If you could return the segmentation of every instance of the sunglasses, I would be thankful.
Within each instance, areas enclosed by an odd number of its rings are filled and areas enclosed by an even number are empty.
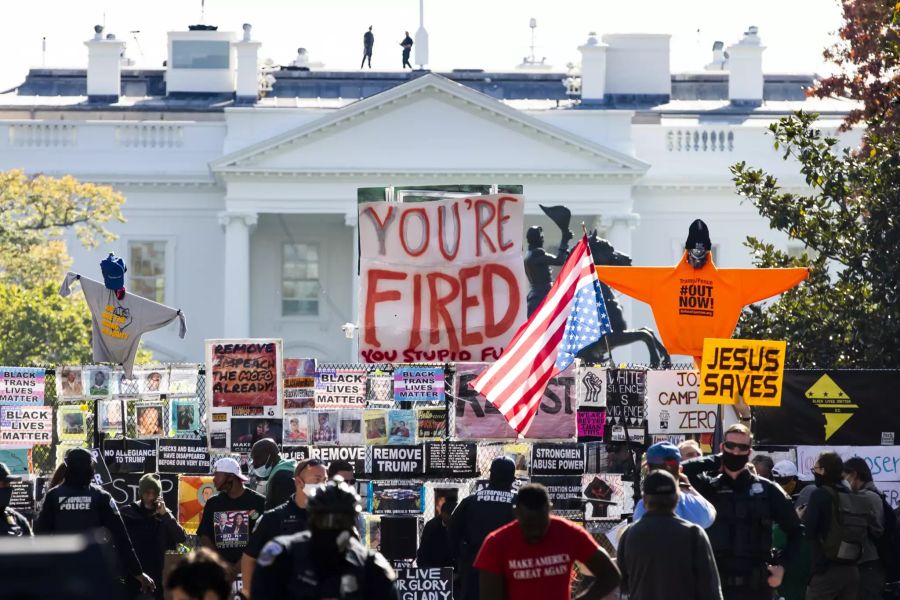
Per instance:
[[[743,452],[747,452],[751,450],[751,446],[748,444],[739,443],[731,441],[725,441],[723,445],[726,449],[734,451],[735,450]]]

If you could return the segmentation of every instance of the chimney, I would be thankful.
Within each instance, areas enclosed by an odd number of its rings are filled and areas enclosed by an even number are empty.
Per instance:
[[[607,44],[598,42],[595,32],[589,32],[587,42],[578,48],[582,55],[581,66],[581,97],[583,105],[599,104],[603,103],[606,89],[607,57]]]
[[[258,100],[259,88],[258,53],[261,43],[250,39],[252,26],[244,23],[243,28],[243,40],[233,43],[237,53],[236,96],[236,103],[243,104],[253,104]]]
[[[605,91],[607,104],[665,104],[671,99],[670,34],[605,34],[601,39],[608,47],[606,54],[606,82]]]
[[[750,26],[745,34],[742,40],[728,48],[728,58],[729,84],[728,88],[730,104],[740,106],[760,106],[763,100],[764,80],[762,69],[762,53],[765,48],[761,45],[757,26]]]
[[[222,32],[210,26],[193,26],[187,31],[176,31],[168,32],[168,55],[166,77],[166,86],[167,94],[210,94],[233,95],[235,91],[235,51],[232,46],[235,42],[234,32]]]
[[[117,40],[111,35],[104,38],[103,33],[103,26],[97,24],[94,28],[95,34],[93,39],[84,42],[88,49],[87,88],[88,102],[117,102],[120,96],[121,84],[121,69],[120,58],[124,50],[125,43]]]

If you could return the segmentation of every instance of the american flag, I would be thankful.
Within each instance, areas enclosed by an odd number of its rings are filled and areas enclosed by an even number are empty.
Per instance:
[[[501,412],[512,427],[522,435],[526,432],[534,419],[546,385],[549,380],[572,364],[577,353],[612,331],[587,241],[586,235],[574,248],[547,296],[532,316],[520,329],[497,361],[469,385],[489,400]]]

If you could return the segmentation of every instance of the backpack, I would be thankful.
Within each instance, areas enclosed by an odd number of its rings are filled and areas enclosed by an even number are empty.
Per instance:
[[[838,489],[828,486],[824,486],[831,496],[832,504],[830,525],[828,532],[821,541],[824,556],[830,561],[847,564],[856,564],[862,555],[863,545],[868,537],[869,528],[870,508],[869,502],[862,494],[846,489]]]
[[[882,536],[875,541],[875,545],[884,568],[887,582],[892,582],[900,579],[900,526],[895,512],[885,498],[880,492],[884,514],[884,531]]]

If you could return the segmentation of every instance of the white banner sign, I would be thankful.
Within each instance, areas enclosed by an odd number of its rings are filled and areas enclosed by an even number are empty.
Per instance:
[[[824,451],[835,451],[845,460],[855,456],[863,458],[869,466],[875,482],[891,482],[900,481],[900,446],[797,446],[797,465],[800,479],[807,480],[813,480],[812,469],[819,454]]]
[[[359,207],[360,282],[360,358],[365,363],[389,362],[400,363],[459,361],[490,362],[496,360],[525,318],[526,281],[521,246],[524,200],[520,195],[497,195],[402,204],[385,202],[362,203]]]
[[[698,403],[699,376],[696,370],[648,370],[646,377],[646,415],[649,434],[692,434],[713,432],[717,424],[718,406]],[[728,405],[721,409],[725,427],[737,421],[733,408]]]
[[[579,403],[579,407],[606,407],[606,368],[602,367],[579,367],[576,373],[576,392]]]
[[[0,411],[0,444],[9,445],[48,445],[52,443],[52,435],[53,429],[52,418],[53,408],[48,406],[1,406]]]

